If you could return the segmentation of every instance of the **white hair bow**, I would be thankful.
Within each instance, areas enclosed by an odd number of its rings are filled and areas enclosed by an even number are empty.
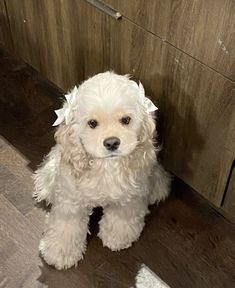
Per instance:
[[[154,111],[158,110],[158,106],[157,108],[152,101],[148,98],[145,95],[145,91],[143,86],[141,82],[139,80],[139,86],[135,81],[131,80],[133,86],[137,89],[138,89],[139,93],[139,100],[140,102],[144,107],[148,113],[154,112]]]
[[[73,90],[68,94],[65,95],[65,98],[67,102],[64,104],[63,108],[54,111],[56,112],[57,118],[55,122],[54,122],[52,126],[57,126],[63,122],[65,119],[66,125],[67,125],[69,121],[69,114],[71,105],[74,101],[75,97],[78,92],[78,88],[75,86]]]
[[[78,88],[75,86],[73,90],[68,94],[65,95],[65,97],[66,101],[62,109],[55,110],[57,117],[56,121],[54,122],[52,126],[57,126],[63,122],[65,120],[66,125],[68,124],[69,120],[69,114],[71,106],[73,103],[77,93],[78,93]],[[145,96],[145,91],[143,86],[141,82],[139,82],[139,85],[134,81],[131,80],[132,84],[138,91],[138,95],[140,103],[144,106],[147,112],[150,113],[155,111],[158,109],[153,103],[150,99]]]

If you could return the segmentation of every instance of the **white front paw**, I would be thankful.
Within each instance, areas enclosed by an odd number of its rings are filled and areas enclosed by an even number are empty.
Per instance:
[[[100,230],[98,235],[102,241],[103,242],[103,246],[105,246],[109,248],[113,251],[119,251],[130,247],[134,241],[137,241],[142,231],[144,226],[144,222],[143,219],[139,219],[139,221],[130,221],[128,224],[128,221],[124,221],[118,220],[113,222],[108,220],[109,219],[105,218],[100,221]]]
[[[39,249],[41,254],[44,259],[49,265],[53,265],[56,269],[60,270],[63,269],[67,269],[75,265],[76,266],[79,260],[83,259],[83,254],[85,250],[86,246],[84,243],[79,243],[79,239],[72,241],[68,241],[68,239],[64,234],[64,237],[60,237],[51,231],[46,233],[40,242]]]

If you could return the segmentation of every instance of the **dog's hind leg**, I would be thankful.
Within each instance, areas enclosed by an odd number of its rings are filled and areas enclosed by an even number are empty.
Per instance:
[[[55,179],[60,160],[60,155],[57,146],[55,146],[46,157],[44,161],[40,167],[36,170],[33,176],[34,183],[35,185],[35,189],[33,193],[33,198],[37,201],[35,202],[40,202],[44,200],[49,204],[51,199],[51,195],[54,187],[55,185]]]
[[[149,198],[149,204],[151,205],[157,202],[157,203],[164,200],[169,194],[170,192],[171,181],[171,177],[169,173],[165,171],[163,167],[162,167],[158,162],[156,166],[154,166],[153,171],[151,177],[151,190]]]

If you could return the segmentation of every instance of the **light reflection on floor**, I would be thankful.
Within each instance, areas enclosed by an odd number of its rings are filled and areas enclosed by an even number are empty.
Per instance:
[[[133,288],[171,288],[149,268],[144,264],[142,264],[137,274],[136,278],[136,282],[135,287],[130,287]]]

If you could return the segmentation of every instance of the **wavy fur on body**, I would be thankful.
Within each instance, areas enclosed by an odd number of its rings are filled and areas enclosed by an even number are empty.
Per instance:
[[[130,247],[139,237],[144,226],[145,215],[149,212],[148,205],[165,199],[169,192],[170,180],[169,176],[157,161],[157,153],[153,143],[155,132],[155,123],[152,115],[148,114],[144,107],[139,103],[136,91],[127,76],[122,76],[109,72],[97,75],[87,80],[80,86],[73,102],[68,108],[69,114],[68,123],[62,123],[55,134],[56,144],[34,175],[35,187],[34,197],[38,202],[44,200],[53,205],[47,220],[46,229],[39,248],[43,257],[48,264],[53,265],[58,269],[68,268],[77,264],[85,252],[89,218],[94,207],[102,206],[104,214],[100,222],[100,231],[98,235],[101,239],[104,245],[115,251]],[[108,151],[102,142],[109,137],[119,137],[120,145],[116,151]],[[99,125],[92,129],[88,124],[90,119],[95,119]],[[131,118],[129,125],[123,125],[120,119],[127,116]]]

